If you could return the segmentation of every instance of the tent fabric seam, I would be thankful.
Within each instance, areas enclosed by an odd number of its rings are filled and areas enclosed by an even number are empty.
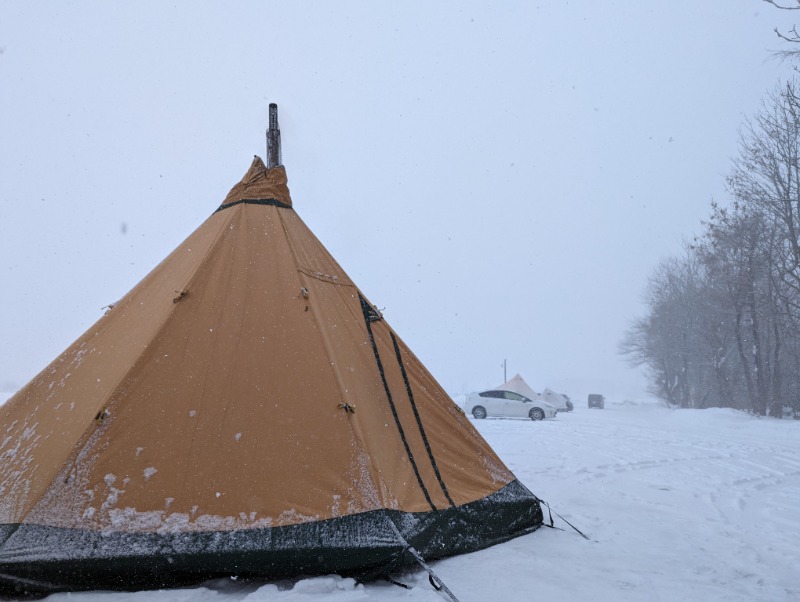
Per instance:
[[[297,270],[302,273],[311,278],[339,286],[346,286],[355,288],[355,285],[351,282],[338,282],[339,277],[331,275],[323,274],[319,272],[315,272],[308,268],[301,265],[298,263]]]
[[[282,214],[278,212],[278,219],[289,249],[297,267],[298,280],[302,286],[306,284],[303,280],[303,276],[332,284],[339,284],[328,278],[321,278],[309,273],[310,269],[301,266],[298,257],[292,238],[289,233],[286,223]],[[314,323],[320,340],[324,348],[330,365],[334,365],[333,359],[334,355],[331,350],[329,342],[325,336],[317,310],[317,304],[310,303]],[[366,454],[366,444],[358,431],[349,420],[347,420],[348,427],[360,451]],[[340,399],[346,399],[345,391],[341,380],[336,373],[336,368],[331,368],[333,373]],[[380,472],[376,466],[370,461],[371,469],[371,483],[375,491],[379,490],[376,474]],[[350,282],[348,286],[356,287]]]

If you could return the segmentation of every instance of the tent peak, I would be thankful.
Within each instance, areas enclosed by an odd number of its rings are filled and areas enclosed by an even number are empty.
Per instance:
[[[268,170],[262,158],[258,155],[254,155],[251,165],[247,172],[243,178],[243,181],[249,180],[248,176],[252,176],[257,173],[262,172]]]
[[[220,208],[225,207],[233,203],[247,201],[277,201],[280,207],[292,207],[292,202],[287,183],[287,176],[284,166],[268,168],[259,156],[255,155],[249,168],[240,182],[235,185],[227,195]]]

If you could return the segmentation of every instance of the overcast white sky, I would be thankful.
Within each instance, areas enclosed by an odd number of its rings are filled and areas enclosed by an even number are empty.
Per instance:
[[[725,202],[724,177],[737,150],[737,128],[790,69],[770,58],[779,43],[772,28],[791,26],[793,15],[756,0],[472,2],[49,2],[0,0],[0,391],[20,388],[102,315],[101,308],[124,294],[210,215],[264,147],[267,102],[279,103],[284,161],[296,210],[448,391],[455,395],[500,384],[506,357],[510,376],[519,371],[537,391],[548,386],[583,401],[589,391],[613,398],[643,396],[645,380],[617,354],[617,346],[631,320],[644,312],[640,299],[648,276],[661,258],[680,252],[682,240],[698,232],[712,198]]]

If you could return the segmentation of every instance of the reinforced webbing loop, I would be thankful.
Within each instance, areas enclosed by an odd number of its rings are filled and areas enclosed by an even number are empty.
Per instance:
[[[291,205],[285,203],[273,198],[267,199],[242,199],[225,204],[222,205],[216,209],[214,213],[217,213],[226,209],[242,204],[273,206],[288,209],[292,209]]]

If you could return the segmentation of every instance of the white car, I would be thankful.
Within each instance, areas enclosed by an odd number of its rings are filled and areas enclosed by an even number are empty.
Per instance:
[[[489,390],[484,392],[468,394],[466,405],[466,411],[471,414],[477,419],[482,419],[488,417],[522,417],[534,420],[541,420],[555,417],[557,410],[553,405],[543,400],[532,400],[515,392],[500,390]]]

